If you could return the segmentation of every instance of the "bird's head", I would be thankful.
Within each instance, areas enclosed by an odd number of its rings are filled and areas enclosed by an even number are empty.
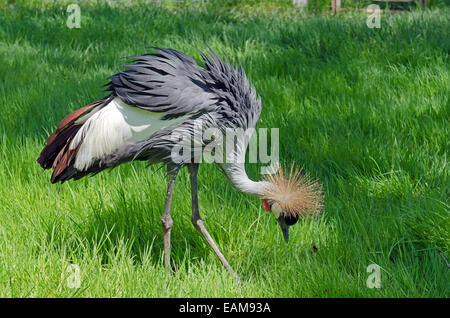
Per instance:
[[[281,228],[286,243],[288,243],[289,237],[289,227],[298,222],[299,218],[303,218],[320,214],[323,204],[323,195],[320,184],[316,181],[312,180],[308,175],[302,174],[301,170],[297,169],[292,165],[289,173],[284,172],[281,166],[275,174],[269,174],[264,178],[268,185],[262,198],[262,205],[265,210],[273,214]]]

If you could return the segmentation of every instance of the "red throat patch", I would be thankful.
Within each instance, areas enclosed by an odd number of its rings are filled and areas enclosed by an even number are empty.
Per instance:
[[[262,199],[262,205],[264,209],[268,212],[271,212],[271,208],[269,204],[266,200]]]

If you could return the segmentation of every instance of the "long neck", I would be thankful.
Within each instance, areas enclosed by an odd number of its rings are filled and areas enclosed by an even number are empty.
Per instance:
[[[261,197],[264,195],[265,190],[269,185],[267,182],[263,181],[256,182],[249,179],[246,173],[245,169],[245,165],[242,163],[228,163],[220,165],[222,169],[227,176],[235,187],[239,190],[244,193]]]
[[[226,158],[225,163],[220,163],[219,165],[235,187],[242,192],[252,195],[263,197],[266,189],[270,186],[267,182],[263,181],[256,182],[249,179],[245,170],[245,155],[253,130],[243,131],[237,135],[236,143],[234,143],[234,136],[231,136],[234,146],[233,151],[228,151],[220,156],[222,158]],[[225,138],[229,138],[227,134]],[[227,147],[229,140],[227,139]]]

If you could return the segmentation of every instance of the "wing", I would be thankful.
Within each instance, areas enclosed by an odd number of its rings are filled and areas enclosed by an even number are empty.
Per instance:
[[[172,49],[154,48],[157,52],[135,57],[135,63],[124,67],[128,69],[112,76],[108,89],[116,94],[127,104],[146,110],[163,114],[162,119],[169,119],[192,113],[211,110],[218,98],[209,88],[205,78],[208,74],[190,57],[178,51]]]

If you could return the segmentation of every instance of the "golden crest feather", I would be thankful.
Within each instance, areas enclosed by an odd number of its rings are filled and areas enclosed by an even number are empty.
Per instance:
[[[303,174],[301,169],[295,168],[293,163],[288,173],[286,173],[281,165],[276,172],[265,176],[264,179],[272,185],[266,190],[265,199],[276,202],[280,205],[282,211],[285,216],[293,216],[306,217],[320,214],[323,206],[323,195],[322,188],[319,182],[313,179],[307,174]]]

